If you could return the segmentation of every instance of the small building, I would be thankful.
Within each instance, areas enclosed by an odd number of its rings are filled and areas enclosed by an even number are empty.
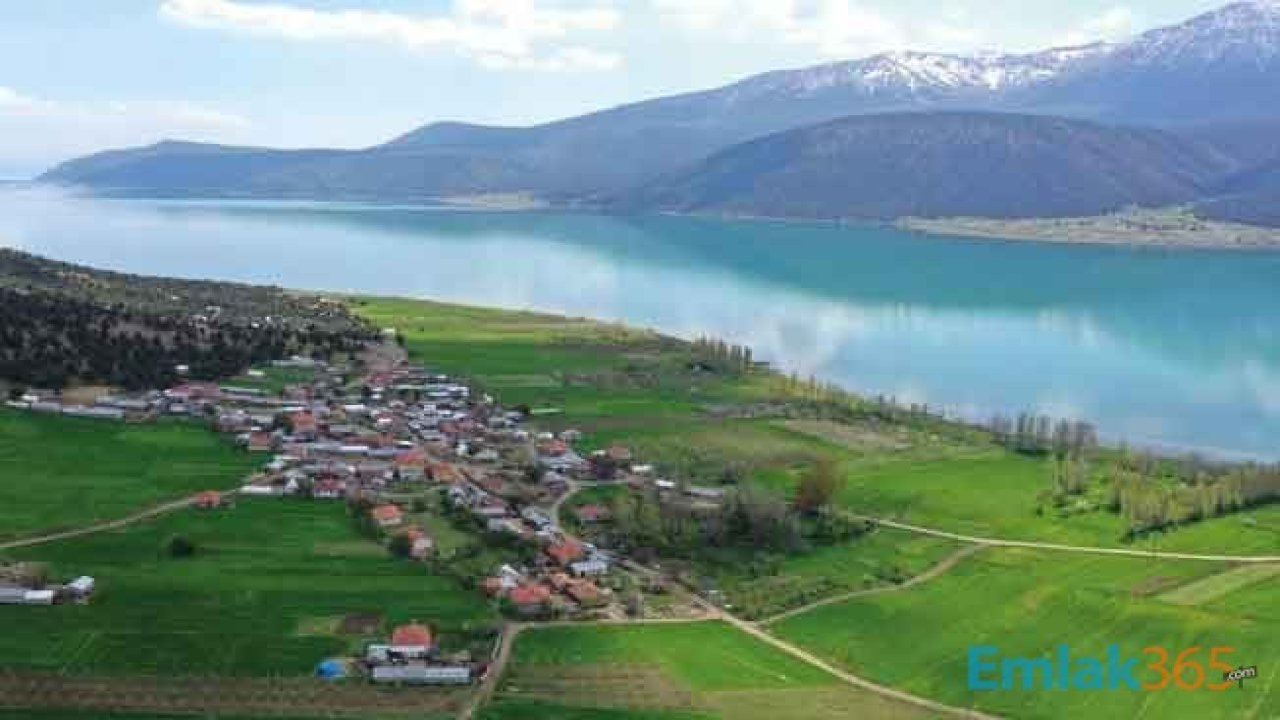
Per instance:
[[[389,647],[389,651],[392,655],[404,659],[424,659],[430,657],[434,652],[435,648],[431,631],[428,627],[416,622],[394,628]]]
[[[470,684],[472,680],[471,668],[464,666],[402,665],[381,665],[373,668],[371,674],[372,681],[379,684],[438,685],[461,685]]]
[[[371,512],[372,517],[379,527],[385,528],[399,526],[403,521],[403,514],[399,507],[391,504],[385,504],[373,508]]]
[[[535,616],[545,612],[551,599],[551,591],[543,585],[530,584],[516,587],[510,590],[507,597],[518,614],[525,616]]]
[[[216,491],[208,490],[197,494],[194,499],[194,506],[199,509],[206,510],[216,509],[222,506],[224,501],[222,494]]]
[[[65,590],[74,598],[80,600],[87,599],[93,592],[96,586],[95,578],[88,576],[80,576],[73,580],[65,586]]]
[[[609,570],[609,564],[600,559],[596,558],[585,560],[570,563],[569,568],[570,572],[579,577],[595,577],[607,574]]]
[[[55,598],[55,592],[51,590],[28,590],[23,594],[22,604],[27,605],[53,605]]]
[[[345,485],[342,481],[334,479],[322,479],[314,483],[312,491],[312,497],[316,499],[341,499],[345,493]]]
[[[522,518],[530,523],[539,530],[547,529],[555,526],[555,522],[547,512],[539,508],[532,506],[527,506],[521,510],[520,514]]]
[[[598,504],[593,503],[574,508],[573,512],[575,516],[581,523],[588,524],[592,524],[602,522],[611,518],[611,512],[608,507]]]
[[[598,607],[606,603],[605,594],[593,583],[586,580],[580,580],[569,583],[563,592],[582,607]]]
[[[585,555],[585,549],[582,544],[575,541],[567,540],[552,544],[545,550],[546,554],[559,565],[568,569],[572,563],[582,559]]]

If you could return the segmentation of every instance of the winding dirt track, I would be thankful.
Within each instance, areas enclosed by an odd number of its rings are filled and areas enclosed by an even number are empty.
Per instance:
[[[808,612],[821,607],[840,603],[856,598],[901,592],[930,581],[948,572],[963,560],[988,546],[983,544],[975,544],[957,550],[923,573],[912,577],[903,583],[850,592],[816,601],[757,621],[757,625],[766,625]]]
[[[192,506],[195,498],[189,497],[156,506],[142,512],[114,520],[65,531],[29,537],[0,543],[0,550],[9,550],[32,546],[113,530]]]
[[[860,519],[870,521],[882,526],[914,533],[973,544],[997,547],[1025,548],[1051,551],[1161,559],[1256,564],[1267,564],[1280,562],[1280,556],[1249,556],[1187,553],[1069,545],[1029,541],[1009,540],[964,535],[870,516],[852,516]]]

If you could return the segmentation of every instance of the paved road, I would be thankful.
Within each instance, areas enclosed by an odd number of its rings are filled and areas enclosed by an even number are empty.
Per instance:
[[[1064,552],[1162,559],[1225,562],[1255,564],[1280,563],[1280,556],[1248,556],[1217,554],[1202,554],[1069,545],[1029,541],[1009,540],[965,535],[868,516],[854,515],[855,518],[874,522],[882,526],[930,536],[987,546],[1025,548]]]
[[[983,544],[976,544],[967,546],[952,553],[930,569],[899,584],[854,591],[816,601],[758,621],[758,625],[766,625],[808,612],[820,607],[844,602],[855,598],[900,592],[930,581],[948,572],[964,559],[988,546]]]

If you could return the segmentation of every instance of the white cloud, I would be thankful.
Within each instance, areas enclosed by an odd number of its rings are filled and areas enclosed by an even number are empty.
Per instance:
[[[1131,8],[1124,6],[1114,6],[1093,17],[1088,18],[1056,40],[1055,44],[1059,46],[1076,46],[1101,41],[1117,41],[1130,37],[1137,32],[1137,17]]]
[[[771,0],[767,3],[748,0],[651,0],[652,7],[664,22],[689,32],[712,32],[739,40],[756,42],[776,39],[786,44],[809,47],[820,55],[833,58],[860,57],[890,50],[911,49],[959,50],[977,47],[985,39],[984,34],[971,20],[962,8],[950,8],[913,22],[906,22],[858,0]]]
[[[42,105],[38,100],[28,97],[9,87],[0,86],[0,113],[28,113],[36,110]]]
[[[164,0],[159,9],[162,16],[184,25],[300,41],[339,41],[392,43],[411,50],[452,49],[488,68],[556,71],[605,70],[618,66],[622,59],[616,54],[560,43],[580,33],[599,33],[614,30],[621,22],[621,14],[612,7],[598,4],[572,8],[543,6],[538,0],[455,0],[448,14],[430,15],[354,9],[322,10],[281,3],[251,4],[238,0]]]

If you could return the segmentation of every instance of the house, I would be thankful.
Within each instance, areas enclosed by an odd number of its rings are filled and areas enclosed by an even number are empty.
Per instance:
[[[317,437],[319,429],[317,420],[311,412],[295,412],[290,418],[290,424],[292,428],[293,435],[300,438],[313,439]]]
[[[626,464],[631,462],[633,458],[632,451],[626,446],[619,443],[614,443],[605,451],[605,455],[612,461],[619,464]]]
[[[250,433],[247,439],[247,449],[252,452],[269,452],[273,450],[274,446],[274,438],[271,433],[259,430]]]
[[[588,504],[574,508],[573,512],[575,516],[581,523],[588,524],[592,524],[604,521],[609,520],[611,516],[611,512],[608,507],[598,504]]]
[[[568,584],[563,591],[567,595],[582,607],[597,607],[606,603],[605,595],[595,584],[588,580],[576,580]]]
[[[508,506],[505,502],[498,498],[486,495],[472,508],[472,513],[478,517],[488,519],[503,518],[507,517],[511,514]]]
[[[688,486],[685,490],[686,495],[699,499],[717,501],[723,499],[725,492],[725,488],[700,486]]]
[[[609,570],[609,565],[601,559],[595,558],[569,563],[570,572],[579,577],[595,577],[607,574]]]
[[[468,684],[472,682],[471,668],[462,665],[450,666],[417,664],[413,665],[380,665],[372,668],[371,679],[374,683],[383,684],[431,685],[459,685]]]
[[[391,504],[385,504],[373,508],[371,512],[371,516],[378,526],[383,528],[399,526],[403,521],[403,514],[399,507]]]
[[[569,480],[561,473],[554,471],[548,471],[542,477],[541,482],[550,492],[559,493],[566,491],[569,485]]]
[[[545,612],[551,599],[551,592],[546,586],[534,584],[520,585],[510,590],[507,597],[518,614],[525,616],[534,616]]]
[[[87,600],[92,594],[96,585],[94,578],[87,576],[80,576],[73,580],[64,587],[64,590],[74,599],[82,601]]]
[[[430,555],[434,548],[434,543],[432,538],[427,535],[425,531],[420,528],[414,527],[406,530],[405,533],[410,541],[410,557],[417,559],[422,559]]]
[[[54,604],[55,594],[53,590],[28,590],[23,594],[22,604],[27,605],[50,605]]]
[[[555,526],[554,520],[544,511],[539,508],[532,506],[527,506],[521,510],[520,516],[539,530],[544,530]]]
[[[219,492],[210,490],[198,493],[194,499],[194,506],[199,509],[205,510],[216,509],[222,506],[223,502],[223,497]]]
[[[345,493],[345,483],[339,480],[333,479],[322,479],[315,482],[313,486],[312,497],[316,499],[341,499]]]
[[[581,543],[570,540],[566,540],[550,545],[545,552],[550,558],[562,567],[569,567],[572,563],[582,559],[585,555],[585,549]]]
[[[452,485],[461,482],[465,479],[457,467],[449,463],[433,463],[429,466],[430,474],[433,480],[440,483]]]
[[[403,659],[425,659],[432,655],[435,650],[432,633],[429,627],[414,621],[409,624],[400,626],[393,630],[389,650],[391,654]]]

